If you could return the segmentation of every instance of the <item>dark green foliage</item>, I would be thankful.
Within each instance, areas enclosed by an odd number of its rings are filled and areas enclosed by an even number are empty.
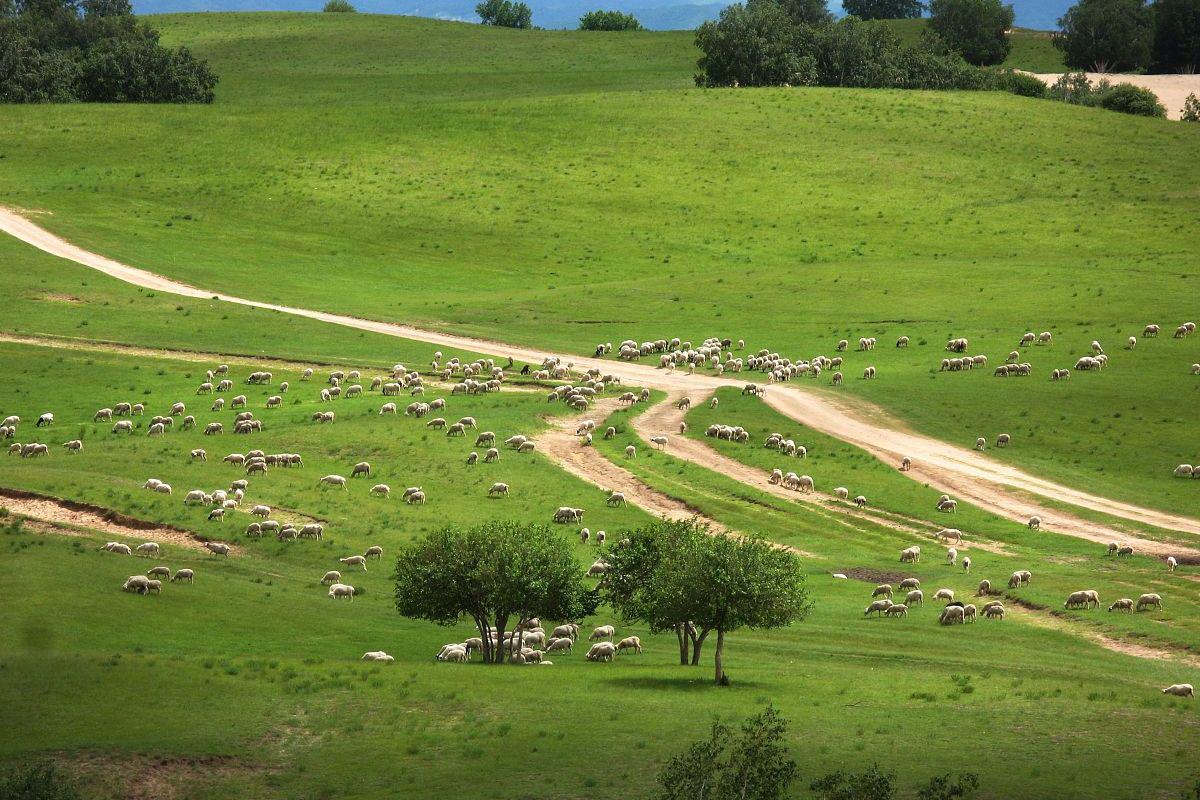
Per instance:
[[[896,792],[894,772],[882,772],[876,763],[860,774],[841,771],[835,772],[813,782],[809,788],[822,800],[892,800]]]
[[[798,30],[782,7],[765,1],[750,6],[739,4],[731,5],[722,10],[718,20],[706,22],[696,32],[696,44],[703,54],[697,63],[700,71],[696,76],[696,84],[706,86],[723,86],[810,85],[816,83],[815,64],[812,58],[801,55]]]
[[[738,734],[717,720],[713,722],[709,738],[695,743],[684,752],[671,758],[659,773],[660,800],[774,800],[782,796],[797,776],[797,765],[788,755],[785,743],[788,723],[770,706],[761,713],[744,721]]]
[[[1154,31],[1152,50],[1152,64],[1154,72],[1173,72],[1194,73],[1200,69],[1200,0],[1156,0],[1153,7]]]
[[[394,572],[396,608],[401,615],[449,626],[466,617],[472,619],[481,632],[494,625],[500,642],[511,618],[519,621],[538,616],[554,619],[573,619],[581,613],[583,597],[582,569],[572,556],[568,543],[545,526],[508,521],[493,521],[470,528],[446,527],[404,547],[399,554]],[[503,659],[499,648],[493,648],[488,636],[482,636],[484,661],[499,664]]]
[[[842,5],[843,9],[847,15],[853,15],[865,20],[884,19],[900,19],[919,18],[925,10],[925,4],[919,0],[843,0]]]
[[[1084,72],[1070,72],[1062,75],[1048,90],[1047,95],[1052,99],[1076,105],[1095,105],[1095,90]]]
[[[1055,34],[1054,43],[1064,54],[1064,61],[1068,67],[1104,73],[1142,69],[1149,63],[1153,36],[1151,8],[1142,0],[1082,0],[1076,5],[1071,7],[1059,21],[1060,30]]]
[[[638,19],[632,14],[616,11],[595,10],[581,16],[579,30],[604,31],[636,31],[643,30],[643,27]]]
[[[347,0],[328,0],[323,8],[323,12],[336,13],[356,13],[356,8]]]
[[[171,50],[160,46],[157,32],[135,20],[127,0],[43,0],[19,3],[0,16],[0,102],[92,102],[211,103],[216,79],[205,62],[195,59],[186,48]]]
[[[1184,106],[1181,112],[1181,120],[1191,122],[1200,122],[1200,99],[1193,93],[1186,98]]]
[[[522,29],[532,29],[532,12],[529,6],[522,2],[513,2],[513,0],[484,0],[475,7],[476,14],[480,17],[481,23],[485,25]]]
[[[1135,115],[1166,118],[1166,109],[1159,101],[1155,93],[1147,89],[1126,83],[1114,85],[1099,93],[1098,98],[1098,105],[1109,110]]]
[[[826,0],[748,0],[748,5],[754,5],[759,2],[773,2],[781,7],[795,24],[817,26],[826,24],[832,21],[832,16],[828,10]]]
[[[973,773],[963,773],[954,778],[948,773],[944,775],[935,777],[917,790],[917,800],[954,800],[958,798],[970,798],[978,788],[979,784],[978,776]]]
[[[79,800],[80,796],[71,778],[59,769],[51,762],[11,769],[0,778],[0,798],[7,800]]]
[[[1048,94],[1048,87],[1043,81],[1031,75],[1011,70],[1004,70],[995,74],[998,88],[1021,96],[1039,98],[1045,98]]]
[[[941,37],[968,62],[978,65],[993,65],[1002,63],[1008,56],[1011,46],[1007,32],[1014,24],[1014,14],[1012,6],[1003,4],[1000,0],[930,0],[930,29]]]

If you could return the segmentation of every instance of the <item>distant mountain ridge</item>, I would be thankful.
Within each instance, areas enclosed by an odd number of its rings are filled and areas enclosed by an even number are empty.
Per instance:
[[[533,10],[535,25],[547,28],[575,28],[582,13],[598,8],[615,9],[634,13],[645,26],[654,30],[674,30],[695,28],[704,21],[715,18],[728,3],[682,3],[665,0],[657,6],[654,0],[526,0]],[[135,12],[144,14],[213,11],[319,11],[325,0],[134,0]],[[475,0],[351,0],[360,11],[468,21],[476,21]],[[1024,28],[1052,29],[1057,27],[1057,21],[1071,4],[1073,0],[1013,0],[1017,24]],[[841,11],[840,2],[831,2],[829,7],[837,13]]]

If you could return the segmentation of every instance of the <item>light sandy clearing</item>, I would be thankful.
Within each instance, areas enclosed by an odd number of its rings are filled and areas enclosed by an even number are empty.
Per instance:
[[[1086,77],[1094,84],[1107,79],[1111,84],[1128,83],[1153,91],[1167,110],[1168,119],[1179,120],[1187,96],[1194,93],[1200,98],[1200,74],[1159,74],[1155,75],[1109,74],[1089,72]],[[1063,75],[1060,73],[1030,73],[1048,85],[1053,85]]]
[[[143,541],[153,541],[205,552],[202,539],[188,532],[135,519],[112,511],[89,505],[0,488],[0,506],[7,508],[11,513],[56,526],[66,526],[86,529]]]
[[[888,463],[898,463],[903,455],[915,459],[915,469],[903,474],[984,507],[1003,517],[1022,523],[1034,514],[1043,517],[1049,530],[1100,542],[1118,540],[1134,543],[1143,552],[1159,555],[1188,552],[1186,548],[1142,540],[1098,523],[1071,521],[1006,489],[1011,488],[1163,528],[1200,535],[1200,520],[1139,507],[1073,489],[1031,475],[977,452],[904,430],[902,425],[885,413],[866,404],[833,399],[791,384],[770,387],[765,396],[769,405],[792,419],[865,449]],[[470,351],[508,355],[523,361],[540,362],[548,352],[326,312],[283,306],[202,290],[86,251],[54,235],[11,210],[0,208],[0,229],[50,254],[79,263],[126,282],[163,293],[224,301],[291,314],[366,331]],[[619,376],[624,382],[663,390],[701,392],[763,378],[749,375],[733,378],[662,371],[649,365],[560,354],[564,361],[572,361],[577,369],[597,368],[605,373]]]

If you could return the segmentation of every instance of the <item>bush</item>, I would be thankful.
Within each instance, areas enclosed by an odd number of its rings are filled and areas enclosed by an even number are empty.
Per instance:
[[[522,2],[513,2],[513,0],[483,0],[474,9],[484,25],[522,29],[530,29],[532,25],[532,12],[529,6]]]
[[[1155,93],[1147,89],[1126,83],[1122,83],[1111,86],[1098,94],[1098,105],[1106,109],[1123,113],[1153,117],[1166,118],[1166,109],[1159,101]]]
[[[1181,120],[1191,122],[1200,122],[1200,100],[1193,92],[1186,98],[1185,103],[1181,112]]]
[[[80,800],[80,796],[72,780],[51,762],[16,768],[9,771],[0,778],[0,796],[6,800]]]
[[[873,765],[861,774],[838,771],[815,781],[810,785],[810,789],[822,800],[892,800],[895,796],[895,772],[882,772],[877,765]]]
[[[1173,72],[1194,73],[1200,70],[1200,0],[1156,0],[1153,7],[1154,29],[1152,56],[1153,69],[1157,72]]]
[[[1011,5],[1005,5],[999,0],[932,0],[929,7],[931,15],[929,27],[968,62],[978,65],[993,65],[1002,63],[1008,57],[1011,47],[1007,32],[1014,24],[1014,12]]]
[[[1029,74],[1008,70],[1004,70],[995,74],[997,87],[1005,91],[1024,97],[1045,98],[1048,94],[1048,87],[1043,81]]]
[[[323,11],[329,13],[356,13],[356,8],[347,0],[328,0],[324,6]]]
[[[1060,31],[1054,35],[1054,45],[1063,52],[1066,65],[1071,68],[1105,73],[1142,69],[1149,63],[1152,33],[1152,13],[1144,0],[1082,0],[1076,5],[1071,7],[1059,21]]]
[[[833,19],[828,9],[826,0],[768,0],[781,6],[794,23],[803,25],[816,26],[827,24]],[[758,0],[749,0],[750,5]]]
[[[935,777],[917,790],[917,800],[952,800],[971,797],[978,788],[979,784],[978,776],[973,773],[963,773],[953,779],[949,773]]]
[[[865,20],[886,19],[898,19],[919,18],[925,10],[925,4],[919,0],[843,0],[842,6],[845,13]]]
[[[1078,105],[1096,105],[1096,92],[1085,73],[1079,72],[1070,72],[1064,74],[1048,89],[1047,96],[1055,100]]]
[[[580,20],[579,30],[602,31],[639,31],[644,29],[639,20],[632,14],[615,11],[596,10],[583,15]]]
[[[694,77],[698,86],[746,86],[811,85],[816,83],[816,66],[811,57],[805,58],[799,53],[798,30],[784,10],[773,3],[765,2],[746,6],[739,4],[728,6],[720,12],[718,20],[704,23],[696,32],[696,44],[703,54],[697,63],[700,72]]]

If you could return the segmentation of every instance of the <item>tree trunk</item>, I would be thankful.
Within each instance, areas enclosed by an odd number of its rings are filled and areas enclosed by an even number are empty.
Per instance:
[[[703,629],[698,636],[693,634],[693,644],[692,665],[695,666],[700,663],[702,647],[711,629]]]
[[[714,681],[719,685],[729,685],[729,681],[724,671],[723,660],[724,632],[722,628],[718,628],[714,659],[715,673]]]
[[[675,626],[679,646],[680,658],[680,664],[685,666],[689,664],[690,646],[690,636],[686,629],[686,623],[680,623]]]

